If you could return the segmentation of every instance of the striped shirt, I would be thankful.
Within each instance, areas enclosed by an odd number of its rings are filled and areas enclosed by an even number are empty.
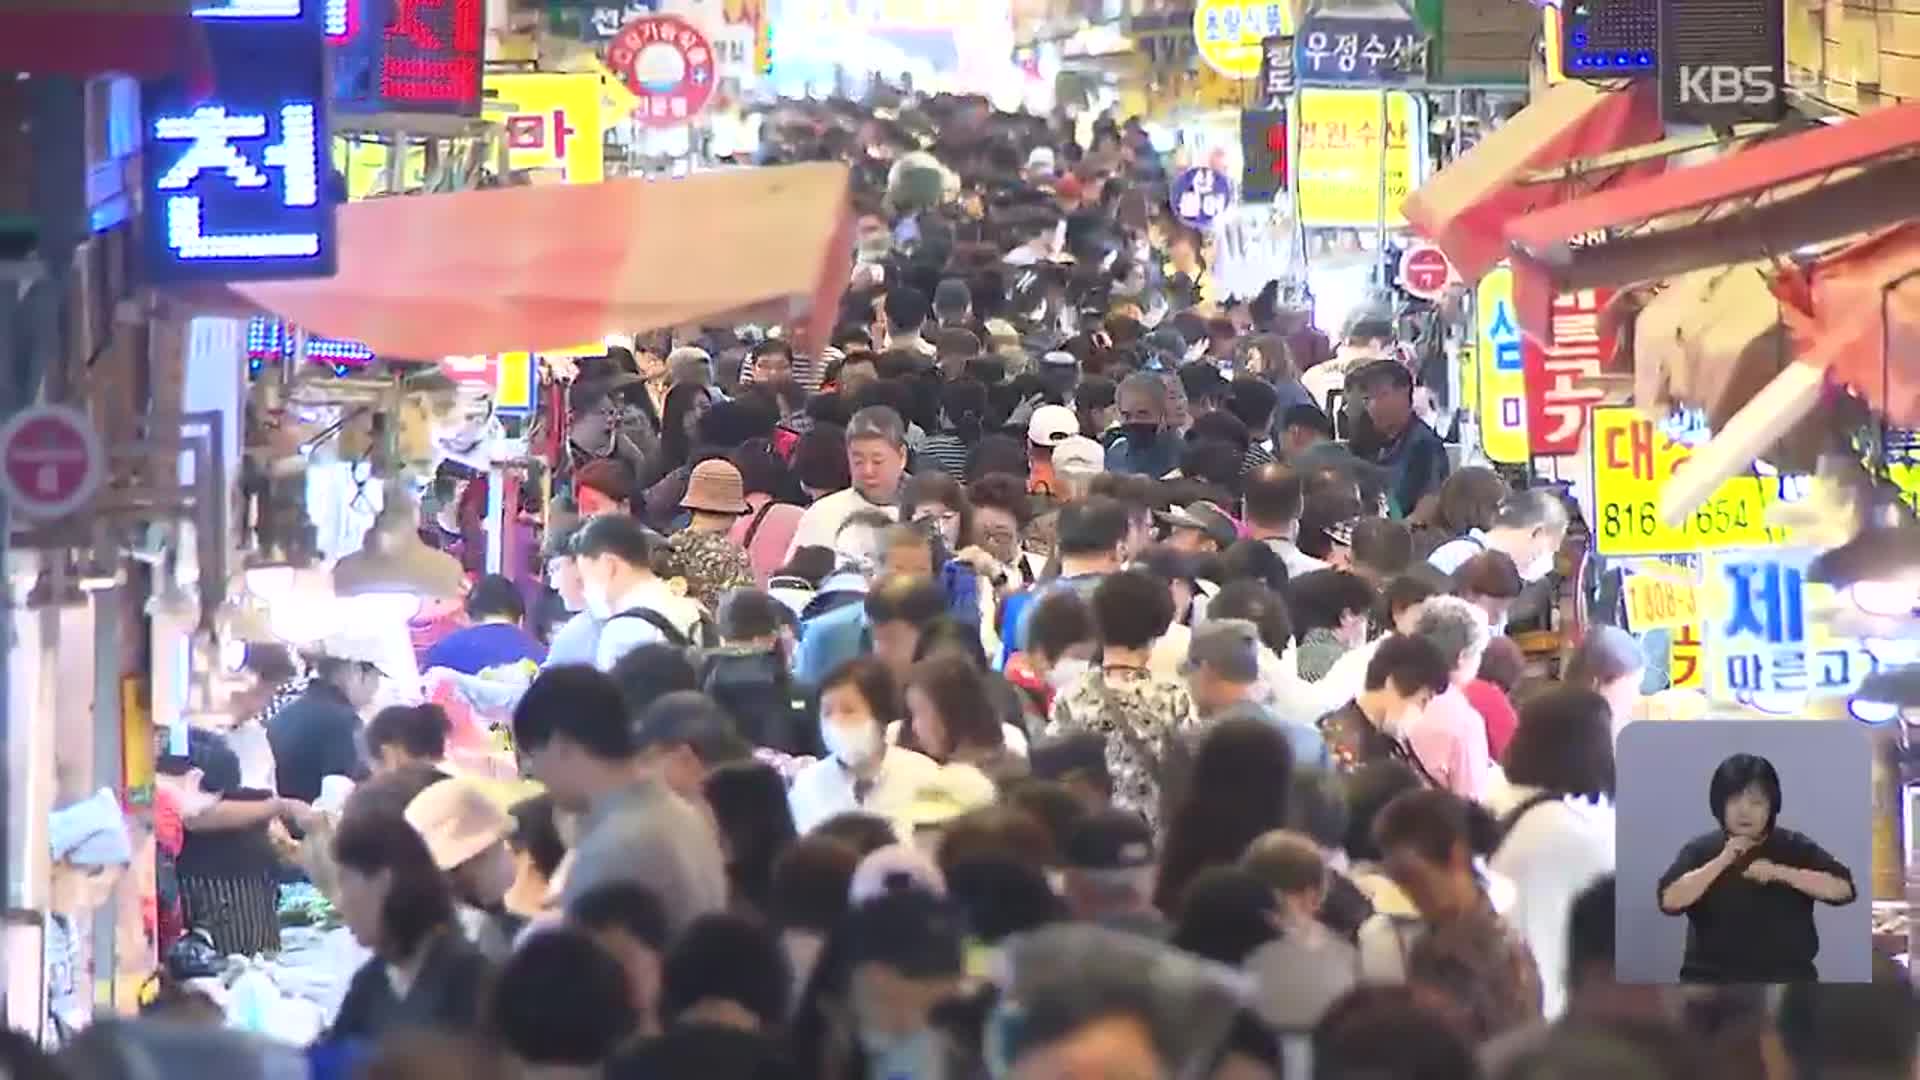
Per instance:
[[[966,480],[972,449],[955,434],[944,433],[927,437],[917,451],[917,461],[923,465],[932,467],[962,481]]]
[[[814,358],[795,355],[791,358],[790,367],[794,379],[804,392],[810,395],[819,392],[823,380],[826,364]],[[754,385],[756,379],[755,364],[750,360],[742,366],[739,382],[742,387],[748,387]]]

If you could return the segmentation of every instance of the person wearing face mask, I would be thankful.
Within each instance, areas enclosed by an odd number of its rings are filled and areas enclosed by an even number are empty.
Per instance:
[[[965,1053],[936,1020],[939,1007],[960,997],[965,988],[965,943],[962,915],[951,903],[913,888],[897,888],[856,907],[849,915],[845,934],[851,950],[848,1006],[853,1038],[845,1062],[835,1062],[830,1075],[873,1080],[952,1080],[968,1073]]]
[[[845,436],[851,486],[820,497],[803,513],[786,556],[790,561],[795,551],[804,546],[832,546],[841,525],[856,512],[873,509],[898,519],[898,498],[907,463],[906,427],[898,412],[888,406],[876,405],[862,409],[851,418]]]
[[[604,515],[589,520],[573,539],[574,561],[582,580],[586,610],[601,622],[593,666],[609,671],[620,658],[640,645],[661,641],[680,646],[709,641],[708,624],[700,605],[674,592],[652,569],[657,539],[630,517]]]
[[[456,903],[456,916],[467,938],[484,955],[497,962],[504,959],[524,921],[507,913],[502,903],[515,882],[517,867],[506,840],[513,830],[513,819],[478,785],[468,780],[450,779],[427,787],[406,806],[405,821],[421,836],[439,869],[447,875]]]
[[[1136,372],[1122,381],[1115,393],[1121,420],[1118,438],[1108,446],[1106,464],[1109,471],[1159,478],[1179,467],[1183,444],[1178,433],[1169,428],[1169,394],[1166,380],[1151,372]]]
[[[1556,555],[1564,542],[1569,524],[1569,517],[1563,501],[1551,490],[1535,488],[1511,493],[1501,502],[1488,529],[1474,529],[1434,550],[1427,562],[1442,574],[1451,575],[1473,556],[1485,551],[1501,551],[1511,559],[1523,580],[1529,584],[1543,580],[1552,569]]]
[[[311,665],[316,677],[301,696],[281,710],[268,725],[268,737],[276,764],[276,777],[280,796],[310,803],[319,798],[324,776],[345,775],[357,781],[369,775],[359,744],[360,712],[372,703],[385,676],[381,666],[385,659],[377,641],[345,633],[324,639]]]
[[[1397,761],[1427,776],[1406,739],[1428,703],[1450,687],[1448,664],[1438,648],[1424,638],[1412,635],[1393,635],[1382,640],[1367,668],[1364,689],[1346,705],[1322,717],[1318,723],[1335,769],[1349,773],[1375,761]]]
[[[1327,676],[1343,655],[1366,644],[1370,615],[1376,601],[1374,592],[1360,576],[1347,571],[1330,569],[1311,572],[1289,582],[1287,595],[1300,637],[1297,660],[1300,677],[1313,683]]]
[[[863,811],[897,822],[904,817],[922,788],[934,782],[941,767],[925,755],[900,747],[888,747],[883,734],[888,723],[904,719],[897,686],[885,663],[868,655],[845,662],[820,683],[820,737],[828,756],[807,766],[795,777],[788,796],[796,827],[803,834],[824,820],[846,811]]]

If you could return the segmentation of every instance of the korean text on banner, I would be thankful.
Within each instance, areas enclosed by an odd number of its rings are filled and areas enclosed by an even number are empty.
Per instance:
[[[1484,451],[1492,461],[1507,464],[1526,464],[1531,456],[1527,435],[1527,417],[1522,355],[1522,335],[1518,328],[1513,298],[1513,271],[1503,263],[1487,273],[1477,287],[1476,309],[1479,326],[1472,375],[1478,394],[1478,418]]]
[[[1422,108],[1407,92],[1389,92],[1387,132],[1381,130],[1381,103],[1379,91],[1357,90],[1305,89],[1300,93],[1299,158],[1294,172],[1300,187],[1300,210],[1305,225],[1323,227],[1374,228],[1379,217],[1379,187],[1382,181],[1382,139],[1386,138],[1385,174],[1388,227],[1405,226],[1399,207],[1418,182],[1425,138],[1408,139],[1409,132],[1423,132]]]
[[[1523,342],[1522,361],[1528,411],[1528,428],[1531,450],[1538,454],[1571,454],[1582,445],[1589,411],[1605,394],[1589,381],[1601,375],[1603,362],[1614,350],[1614,335],[1601,332],[1600,313],[1612,299],[1611,289],[1590,289],[1556,295],[1551,311],[1551,341],[1545,344],[1528,339]]]
[[[1688,624],[1676,629],[1669,647],[1669,687],[1677,689],[1700,689],[1705,685],[1702,672],[1701,639],[1702,627],[1698,624]]]
[[[1269,37],[1294,35],[1293,0],[1199,0],[1193,8],[1193,30],[1196,48],[1209,67],[1223,75],[1236,80],[1252,80],[1260,75],[1264,55],[1262,42]]]
[[[1590,426],[1594,467],[1595,551],[1604,556],[1638,556],[1687,553],[1768,544],[1778,539],[1763,521],[1773,491],[1767,483],[1752,477],[1737,477],[1727,481],[1678,527],[1665,524],[1657,512],[1660,490],[1691,455],[1691,448],[1675,440],[1631,406],[1604,406],[1593,409]]]
[[[1662,566],[1629,572],[1624,581],[1624,596],[1628,629],[1636,633],[1662,628],[1675,629],[1700,622],[1700,608],[1697,588],[1690,574],[1677,569]]]
[[[1807,548],[1775,548],[1716,553],[1705,561],[1706,645],[1709,695],[1717,700],[1737,701],[1768,711],[1794,711],[1807,695],[1837,695],[1853,692],[1880,665],[1860,640],[1834,637],[1810,613],[1825,602],[1826,587],[1806,581],[1805,571],[1815,552]]]
[[[513,170],[559,170],[568,184],[600,183],[604,176],[600,78],[597,74],[499,73],[485,76],[486,112],[501,119],[508,151],[508,167]]]

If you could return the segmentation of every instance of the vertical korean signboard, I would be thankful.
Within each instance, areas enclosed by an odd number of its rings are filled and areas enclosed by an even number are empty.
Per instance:
[[[212,87],[191,87],[183,77],[147,85],[143,94],[147,263],[154,283],[328,276],[335,272],[334,208],[321,183],[328,137],[324,42],[318,0],[284,0],[280,3],[206,7],[198,16],[208,46]]]
[[[1508,464],[1526,464],[1531,456],[1527,435],[1527,416],[1522,354],[1523,346],[1513,302],[1513,271],[1504,263],[1487,272],[1477,287],[1476,308],[1479,334],[1475,356],[1475,378],[1478,396],[1478,419],[1484,450],[1492,461]]]
[[[1605,406],[1592,410],[1591,452],[1594,468],[1595,550],[1603,556],[1622,557],[1684,554],[1773,543],[1780,539],[1764,522],[1772,488],[1753,476],[1728,479],[1677,526],[1667,524],[1659,515],[1660,492],[1693,452],[1631,406]]]
[[[1603,363],[1614,350],[1614,336],[1601,330],[1600,314],[1612,298],[1612,289],[1589,289],[1556,295],[1551,312],[1551,340],[1546,343],[1524,340],[1522,358],[1528,410],[1527,423],[1532,452],[1551,455],[1574,453],[1584,442],[1589,412],[1605,396],[1597,386],[1582,383],[1600,375]]]
[[[1880,664],[1859,640],[1832,637],[1811,616],[1823,588],[1806,580],[1806,569],[1816,552],[1806,548],[1772,548],[1717,553],[1706,558],[1707,621],[1706,648],[1709,693],[1716,699],[1736,701],[1770,711],[1791,711],[1809,695],[1839,695],[1853,692]]]
[[[1300,185],[1300,214],[1305,225],[1319,227],[1375,228],[1378,218],[1384,140],[1388,228],[1404,227],[1405,220],[1399,208],[1420,178],[1425,137],[1408,138],[1424,130],[1424,111],[1411,94],[1397,91],[1389,94],[1386,128],[1382,129],[1380,91],[1307,88],[1299,93],[1300,114],[1297,118],[1299,158],[1294,164],[1295,181]]]
[[[604,150],[600,77],[595,74],[489,73],[485,82],[489,115],[499,114],[504,132],[510,169],[557,171],[567,184],[597,183],[604,179]]]

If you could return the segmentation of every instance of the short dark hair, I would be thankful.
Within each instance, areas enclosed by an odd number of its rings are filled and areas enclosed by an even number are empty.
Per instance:
[[[716,913],[702,916],[689,925],[669,951],[663,968],[661,1014],[669,1021],[700,1001],[719,1000],[740,1005],[769,1028],[783,1023],[792,982],[785,952],[768,930],[741,916]]]
[[[755,588],[735,588],[723,594],[718,603],[716,615],[718,631],[723,642],[737,642],[776,635],[784,628],[794,628],[795,621],[791,609],[764,590]]]
[[[851,481],[846,445],[846,434],[843,427],[824,423],[815,423],[812,428],[800,436],[793,447],[789,463],[793,475],[802,486],[821,491],[834,491],[849,488]],[[837,395],[822,395],[814,399],[818,401]]]
[[[860,850],[846,840],[816,832],[795,840],[775,861],[771,880],[769,917],[779,928],[804,929],[825,933],[834,929],[849,910],[851,881],[862,857]]]
[[[1447,692],[1451,681],[1450,666],[1436,645],[1421,636],[1392,634],[1380,642],[1367,666],[1364,685],[1367,690],[1383,689],[1391,681],[1396,692],[1404,696],[1410,696],[1423,690],[1437,695]]]
[[[528,1065],[595,1066],[611,1056],[635,1031],[639,1018],[624,970],[618,960],[584,932],[551,927],[535,933],[511,952],[498,972],[490,997],[487,1025],[513,1055]]]
[[[1736,753],[1725,758],[1714,770],[1709,787],[1710,810],[1715,820],[1724,827],[1726,803],[1733,797],[1751,787],[1757,786],[1769,802],[1768,829],[1772,829],[1783,804],[1781,782],[1775,766],[1766,758],[1748,753]]]
[[[1389,318],[1381,317],[1363,316],[1354,320],[1350,325],[1345,335],[1345,341],[1352,342],[1382,341],[1392,342],[1397,336],[1393,322]]]
[[[869,623],[875,625],[891,622],[905,622],[922,629],[934,619],[946,613],[948,605],[944,591],[931,579],[895,575],[878,582],[867,595],[864,602]]]
[[[1421,574],[1406,574],[1390,579],[1382,588],[1382,600],[1389,623],[1401,613],[1420,604],[1439,593],[1439,589]]]
[[[1510,600],[1518,597],[1524,587],[1524,583],[1511,557],[1506,552],[1488,549],[1470,557],[1454,571],[1451,581],[1455,595],[1474,595]]]
[[[483,575],[474,584],[465,601],[465,610],[470,619],[479,620],[495,617],[507,617],[517,622],[524,619],[526,614],[524,599],[517,585],[511,580],[501,575]]]
[[[1610,980],[1615,972],[1616,950],[1616,881],[1614,875],[1608,874],[1592,882],[1575,896],[1570,908],[1566,973],[1570,989],[1589,976]]]
[[[902,718],[898,687],[887,666],[871,655],[862,655],[848,660],[831,671],[820,683],[819,691],[822,698],[828,691],[849,685],[862,696],[878,723],[882,726]]]
[[[1283,555],[1263,541],[1249,538],[1235,541],[1217,559],[1221,585],[1239,581],[1250,581],[1277,590],[1285,590],[1290,579]]]
[[[1032,508],[1025,484],[1019,477],[1004,473],[990,473],[973,478],[967,488],[974,508],[992,508],[1004,511],[1015,519],[1017,526],[1024,529],[1031,521],[1033,516]]]
[[[509,812],[514,821],[514,828],[507,841],[515,851],[527,854],[542,878],[551,879],[564,859],[567,848],[556,827],[553,798],[545,793],[524,799],[512,806]]]
[[[568,921],[592,931],[618,931],[641,945],[658,952],[664,951],[671,938],[670,927],[665,907],[657,892],[645,885],[629,880],[614,880],[597,885],[574,899],[566,908],[565,914]]]
[[[744,746],[734,727],[733,715],[700,690],[681,690],[659,695],[643,710],[633,714],[634,748],[639,751],[686,746],[708,767],[751,756],[751,746]]]
[[[1244,512],[1249,523],[1276,528],[1298,520],[1302,514],[1304,501],[1304,482],[1300,474],[1289,466],[1278,464],[1267,464],[1256,468],[1244,478],[1243,487]]]
[[[1381,852],[1386,853],[1397,847],[1408,847],[1425,860],[1435,864],[1445,864],[1457,846],[1462,846],[1468,855],[1490,855],[1499,840],[1497,825],[1489,812],[1481,806],[1448,791],[1423,787],[1401,793],[1383,808],[1373,825],[1374,838]]]
[[[1287,826],[1308,836],[1324,849],[1338,849],[1344,846],[1350,814],[1346,784],[1339,773],[1309,765],[1296,766],[1290,780]]]
[[[955,861],[941,860],[951,899],[964,911],[964,920],[971,935],[988,944],[996,944],[1013,934],[1029,931],[1065,918],[1064,904],[1050,887],[1043,868],[1011,851],[980,853]],[[1045,828],[1029,815],[1021,814],[1037,828]]]
[[[1328,868],[1318,842],[1311,837],[1294,831],[1273,830],[1255,838],[1240,859],[1239,866],[1273,890],[1284,893],[1296,893],[1326,887]]]
[[[1472,1042],[1431,993],[1409,985],[1361,984],[1333,1003],[1314,1027],[1310,1043],[1317,1077],[1417,1077],[1438,1080],[1463,1080],[1481,1075]]]
[[[1595,797],[1614,795],[1616,772],[1612,720],[1607,700],[1595,691],[1571,686],[1553,686],[1530,698],[1519,710],[1519,720],[1505,754],[1504,765],[1508,780],[1556,794]]]
[[[1422,781],[1409,766],[1398,760],[1384,759],[1362,765],[1346,777],[1349,817],[1344,846],[1351,860],[1379,862],[1383,855],[1375,839],[1374,826],[1384,808],[1403,793],[1421,789]]]
[[[517,746],[527,753],[542,751],[555,737],[567,737],[598,759],[625,760],[634,753],[627,701],[618,684],[609,676],[586,665],[562,665],[544,669],[530,685],[513,712],[513,734]]]
[[[874,814],[860,811],[845,811],[834,815],[816,825],[808,835],[828,837],[848,844],[862,857],[899,841],[892,824],[886,819]]]
[[[1241,375],[1232,380],[1229,407],[1235,416],[1252,431],[1264,433],[1271,424],[1274,410],[1278,401],[1278,390],[1264,379],[1248,375]]]
[[[1110,574],[1094,590],[1092,608],[1103,643],[1122,648],[1140,649],[1149,647],[1167,631],[1173,616],[1173,602],[1166,583],[1145,572],[1131,570]]]
[[[1054,589],[1043,592],[1026,620],[1024,649],[1055,661],[1074,645],[1097,642],[1098,634],[1091,607],[1079,593],[1071,589]]]
[[[1225,584],[1207,605],[1206,619],[1242,619],[1252,623],[1258,630],[1262,644],[1277,655],[1283,653],[1295,637],[1292,615],[1281,595],[1257,581],[1241,580]]]
[[[369,753],[377,755],[382,747],[396,745],[412,757],[429,761],[444,759],[451,722],[445,710],[439,704],[425,703],[418,705],[394,705],[381,710],[366,724],[364,738]]]
[[[342,821],[368,816],[389,818],[403,815],[406,808],[421,792],[447,779],[447,775],[431,764],[415,763],[372,777],[355,786],[347,798],[341,813]]]
[[[379,916],[383,932],[383,954],[389,957],[411,956],[432,933],[455,922],[454,901],[449,881],[436,865],[424,840],[400,814],[367,813],[358,815],[344,815],[333,839],[332,851],[336,863],[368,878],[386,871],[391,879]]]
[[[1292,580],[1288,589],[1289,606],[1296,626],[1303,631],[1336,629],[1349,614],[1370,612],[1375,602],[1375,594],[1366,580],[1351,572],[1337,569],[1314,570]]]
[[[685,650],[662,642],[650,642],[630,650],[617,660],[609,675],[625,701],[628,715],[636,717],[662,696],[670,693],[699,689],[699,676]]]
[[[1130,512],[1119,500],[1094,494],[1085,499],[1068,503],[1059,510],[1056,528],[1057,547],[1062,556],[1098,555],[1113,551],[1127,536],[1130,526]]]
[[[1350,546],[1353,561],[1384,575],[1397,575],[1406,570],[1413,561],[1413,546],[1411,530],[1402,522],[1376,517],[1363,517],[1353,525]]]
[[[988,691],[989,685],[980,669],[971,658],[950,652],[917,661],[910,670],[903,689],[917,687],[936,704],[950,743],[955,749],[996,750],[1003,747],[1004,739],[1000,721]]]
[[[1304,403],[1291,406],[1283,413],[1281,429],[1304,428],[1324,437],[1331,438],[1334,432],[1332,421],[1321,408],[1313,404]]]
[[[890,325],[903,332],[916,329],[926,322],[931,312],[930,302],[925,294],[919,290],[908,286],[896,286],[888,290],[884,303],[884,309]]]
[[[649,533],[638,521],[624,514],[600,514],[588,519],[573,536],[572,547],[575,557],[592,558],[605,554],[610,554],[635,567],[650,567],[655,546]]]

